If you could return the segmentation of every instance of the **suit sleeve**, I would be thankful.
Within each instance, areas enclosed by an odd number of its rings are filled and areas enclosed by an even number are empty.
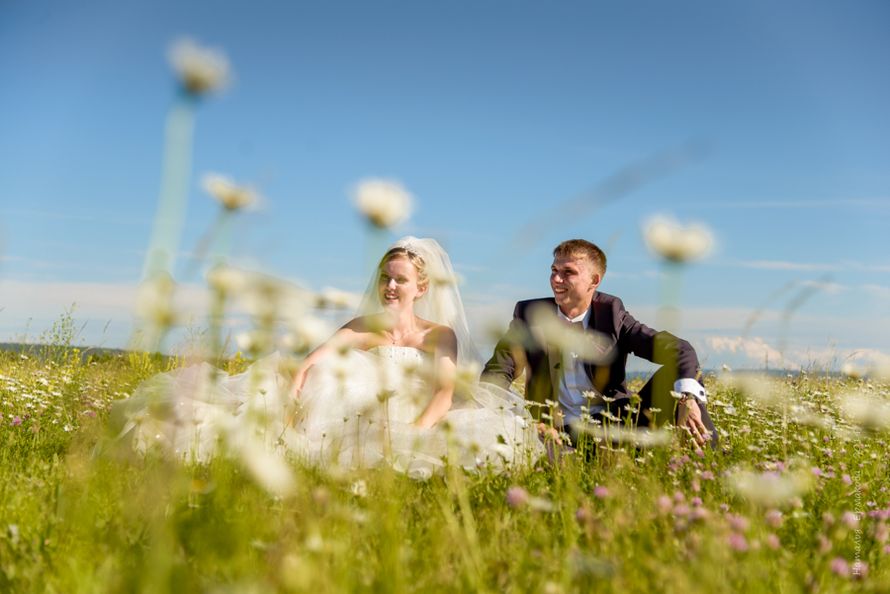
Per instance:
[[[524,337],[527,333],[526,324],[521,318],[520,309],[518,302],[514,310],[513,318],[505,335],[500,339],[495,347],[493,355],[485,365],[480,380],[498,385],[507,389],[524,368],[525,360],[523,349]]]
[[[665,365],[670,364],[677,368],[677,378],[700,378],[700,368],[696,352],[690,343],[665,331],[657,331],[636,320],[625,308],[620,299],[616,299],[613,305],[618,337],[618,347],[623,352],[633,354],[654,363]]]

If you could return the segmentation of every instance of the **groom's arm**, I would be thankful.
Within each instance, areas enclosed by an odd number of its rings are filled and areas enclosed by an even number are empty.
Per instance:
[[[613,305],[613,311],[617,322],[619,346],[624,350],[652,362],[663,365],[670,365],[674,370],[671,374],[676,380],[672,386],[675,392],[692,394],[699,403],[707,403],[707,393],[701,382],[701,367],[695,350],[689,342],[666,331],[657,331],[638,321],[624,309],[623,303],[617,297]]]
[[[514,310],[513,318],[506,333],[498,342],[490,359],[486,364],[481,375],[481,381],[489,382],[508,389],[516,377],[520,375],[526,363],[526,359],[523,346],[524,339],[528,332],[525,323],[520,314],[520,304],[517,304]]]
[[[613,315],[616,322],[619,349],[658,364],[670,363],[676,369],[676,378],[693,378],[697,379],[700,375],[700,367],[696,352],[689,342],[665,331],[657,331],[636,320],[625,308],[620,299],[615,298],[613,305]]]

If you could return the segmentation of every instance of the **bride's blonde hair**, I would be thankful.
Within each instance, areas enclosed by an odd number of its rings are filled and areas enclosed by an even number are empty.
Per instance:
[[[401,257],[406,258],[414,267],[418,275],[418,286],[423,287],[427,286],[429,281],[425,260],[418,254],[405,247],[400,246],[389,249],[382,258],[378,266],[378,282],[380,273],[385,265],[392,260]]]

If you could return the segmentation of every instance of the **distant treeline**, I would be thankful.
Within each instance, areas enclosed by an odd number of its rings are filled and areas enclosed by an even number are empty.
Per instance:
[[[10,352],[21,353],[37,357],[43,356],[49,353],[58,353],[66,349],[71,350],[78,349],[81,359],[85,361],[88,357],[101,358],[127,355],[131,352],[125,349],[98,347],[79,346],[63,347],[56,345],[37,343],[0,343],[0,352]],[[785,376],[789,374],[795,375],[800,374],[801,370],[765,369],[734,369],[731,373],[739,375],[747,375],[752,374],[775,376]],[[807,374],[822,377],[833,377],[843,375],[838,372],[814,369],[803,371]],[[628,371],[627,380],[640,379],[646,379],[651,375],[652,371]],[[726,372],[716,369],[704,369],[703,374],[708,375],[717,375]],[[164,357],[165,355],[155,353],[152,355]]]

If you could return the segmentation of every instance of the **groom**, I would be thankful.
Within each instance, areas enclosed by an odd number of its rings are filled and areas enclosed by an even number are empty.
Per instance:
[[[546,401],[559,402],[559,412],[554,414],[554,426],[577,439],[576,425],[585,412],[595,419],[620,417],[626,421],[630,395],[625,381],[627,356],[631,354],[662,365],[639,392],[641,413],[636,416],[636,426],[648,426],[653,415],[662,417],[671,413],[674,401],[669,392],[680,394],[674,421],[689,431],[697,445],[717,445],[717,432],[706,410],[707,394],[700,382],[701,373],[696,353],[689,343],[666,332],[657,332],[634,319],[625,309],[620,298],[596,291],[606,271],[606,256],[599,247],[583,239],[572,239],[561,243],[554,249],[550,280],[553,297],[518,302],[507,334],[498,342],[493,355],[483,370],[482,379],[506,387],[525,370],[526,398],[542,404]],[[562,352],[542,339],[535,326],[539,321],[536,311],[560,318],[568,326],[573,325],[589,337],[594,335],[610,347],[608,357],[591,361],[571,352]],[[663,412],[654,411],[653,402],[659,404]]]

